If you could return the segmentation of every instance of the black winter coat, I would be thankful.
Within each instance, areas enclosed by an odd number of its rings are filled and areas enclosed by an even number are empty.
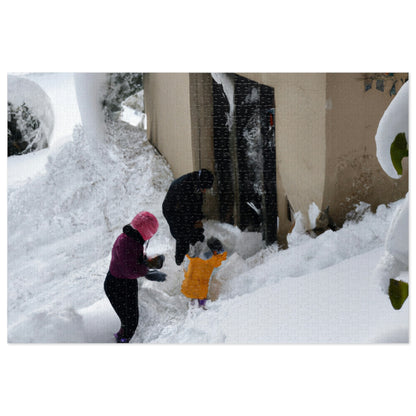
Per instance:
[[[177,239],[186,238],[194,232],[194,223],[203,218],[202,208],[203,202],[203,195],[201,191],[198,176],[199,172],[195,171],[184,175],[173,181],[167,193],[162,205],[164,215],[168,222],[172,236]]]

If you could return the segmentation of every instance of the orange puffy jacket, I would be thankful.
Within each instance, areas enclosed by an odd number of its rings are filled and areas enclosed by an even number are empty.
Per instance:
[[[224,260],[226,260],[227,252],[220,254],[214,254],[209,260],[204,260],[198,257],[192,258],[187,255],[190,261],[186,272],[185,273],[185,278],[182,284],[181,291],[186,297],[196,299],[204,299],[207,297],[209,285],[209,281],[214,268],[219,267]]]

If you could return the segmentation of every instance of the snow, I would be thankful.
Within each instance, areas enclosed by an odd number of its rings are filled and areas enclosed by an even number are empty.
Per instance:
[[[409,194],[407,194],[402,204],[397,209],[394,215],[386,237],[386,250],[394,256],[399,261],[405,265],[409,265]]]
[[[231,131],[233,124],[235,107],[234,109],[234,81],[231,75],[226,73],[211,73],[212,76],[216,83],[221,84],[230,106],[230,110],[228,114],[227,126],[230,132]]]
[[[308,210],[309,224],[311,229],[314,229],[316,226],[316,220],[319,214],[320,214],[320,210],[314,201],[313,203],[311,203]]]
[[[147,129],[147,122],[146,115],[144,112],[144,90],[141,90],[132,96],[128,97],[122,104],[122,109],[120,117],[120,120],[130,124],[136,127],[139,127],[145,130]]]
[[[45,167],[49,154],[49,149],[43,149],[33,153],[33,152],[18,156],[12,156],[8,157],[7,164],[8,168],[7,173],[7,182],[9,187],[15,187],[20,185],[29,179],[33,178],[39,174],[45,174]]]
[[[98,142],[103,141],[105,136],[105,118],[103,108],[103,104],[106,84],[108,80],[106,72],[97,74],[91,73],[78,73],[74,75],[77,98],[83,126],[86,136],[90,143],[95,144]]]
[[[145,114],[126,106],[122,106],[122,112],[120,116],[120,120],[128,123],[136,127],[142,127],[145,131],[147,127]]]
[[[232,297],[225,302],[212,303],[207,313],[188,314],[184,323],[179,327],[167,328],[157,342],[191,342],[243,344],[250,343],[285,343],[311,344],[325,343],[404,342],[408,341],[408,324],[405,318],[395,316],[389,313],[391,306],[376,295],[379,290],[378,281],[372,275],[372,271],[380,255],[380,249],[375,249],[364,255],[359,255],[331,267],[303,275],[299,278],[273,279],[275,283],[266,282],[253,291],[251,287],[248,293]],[[362,284],[363,276],[369,277],[370,283]],[[376,307],[369,307],[369,303],[377,303]],[[252,276],[258,275],[255,268]],[[314,298],[314,305],[309,301]],[[388,316],[388,321],[381,317]]]

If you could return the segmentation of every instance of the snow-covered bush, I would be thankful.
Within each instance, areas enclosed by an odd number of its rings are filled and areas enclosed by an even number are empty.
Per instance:
[[[28,106],[24,103],[18,107],[14,107],[11,103],[8,103],[8,156],[23,154],[37,149],[39,141],[38,139],[41,132],[39,128],[40,126],[40,121],[33,115]]]
[[[103,103],[106,110],[106,116],[118,120],[122,107],[123,101],[139,92],[139,91],[143,90],[143,73],[110,73],[108,76],[108,89]]]
[[[10,75],[8,77],[8,156],[18,155],[46,148],[52,133],[54,124],[54,116],[50,99],[39,85],[27,79]]]
[[[409,195],[407,194],[402,203],[396,210],[388,231],[385,242],[385,253],[378,266],[377,271],[381,278],[382,289],[388,293],[394,309],[400,309],[408,295],[408,281],[409,231]],[[408,156],[408,118],[409,84],[406,81],[381,118],[375,138],[377,147],[377,157],[384,171],[392,178],[400,178],[402,174],[402,159]]]
[[[401,177],[401,160],[400,155],[405,156],[407,151],[408,131],[408,113],[409,91],[409,84],[407,81],[401,88],[383,115],[379,123],[375,138],[377,149],[377,157],[380,164],[384,171],[391,177],[397,179]],[[399,168],[395,167],[400,164]]]

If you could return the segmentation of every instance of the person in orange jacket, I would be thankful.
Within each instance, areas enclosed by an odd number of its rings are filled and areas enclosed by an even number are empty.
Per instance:
[[[185,278],[181,287],[181,291],[186,297],[191,299],[191,304],[192,306],[197,298],[199,306],[206,310],[205,304],[206,303],[211,275],[214,269],[220,266],[223,261],[227,259],[227,253],[218,239],[212,237],[206,242],[211,252],[211,257],[204,259],[198,256],[196,257],[190,257],[188,253],[189,264],[187,269],[185,272]]]

